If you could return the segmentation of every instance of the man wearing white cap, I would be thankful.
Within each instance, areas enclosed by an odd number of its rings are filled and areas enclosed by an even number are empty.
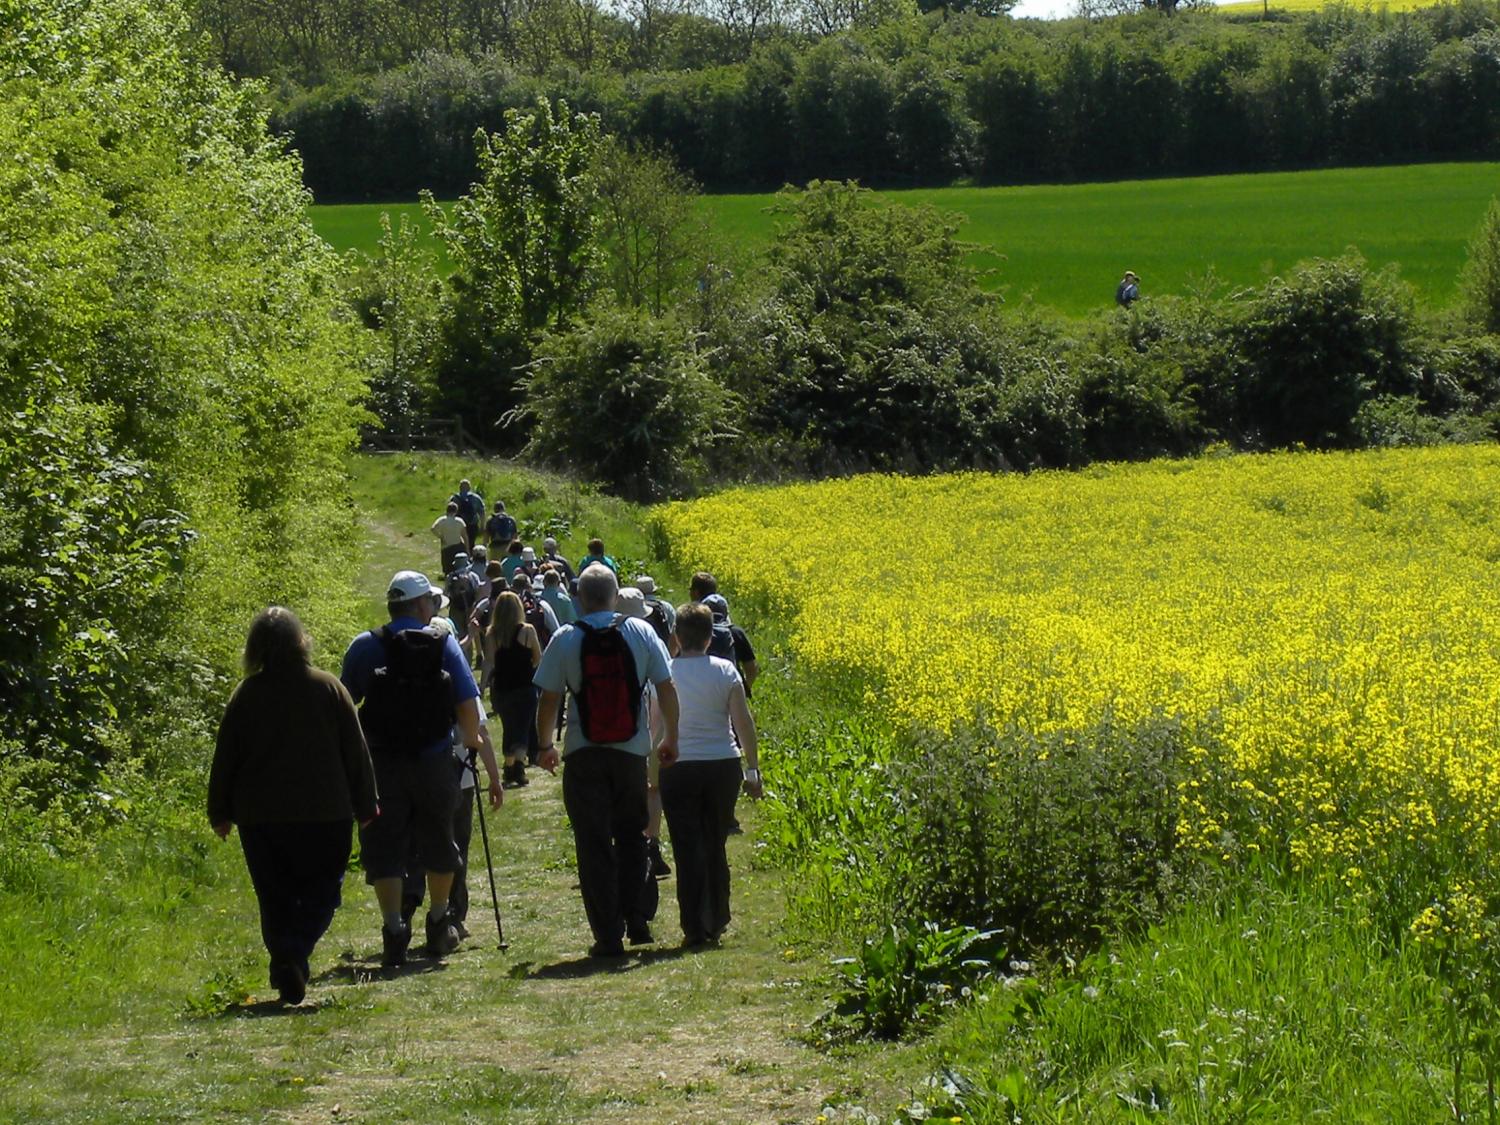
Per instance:
[[[465,747],[480,750],[478,691],[468,664],[452,634],[427,628],[447,600],[423,573],[402,570],[391,579],[387,594],[388,626],[358,635],[345,653],[340,678],[360,707],[361,724],[371,751],[380,798],[380,813],[360,834],[362,862],[384,918],[382,965],[404,964],[412,930],[402,916],[403,877],[409,852],[414,850],[426,870],[430,909],[426,924],[426,950],[438,958],[456,949],[459,937],[448,911],[450,891],[460,860],[452,831],[452,812],[459,792],[451,754],[452,728],[457,725]],[[491,774],[489,784],[491,806],[498,807],[504,795],[498,778]]]

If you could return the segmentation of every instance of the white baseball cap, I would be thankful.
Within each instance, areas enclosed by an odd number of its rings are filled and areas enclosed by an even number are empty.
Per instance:
[[[412,600],[422,596],[431,596],[439,600],[440,609],[447,607],[447,599],[440,587],[436,585],[423,573],[414,571],[401,571],[394,575],[388,586],[387,595],[387,603],[398,603]]]

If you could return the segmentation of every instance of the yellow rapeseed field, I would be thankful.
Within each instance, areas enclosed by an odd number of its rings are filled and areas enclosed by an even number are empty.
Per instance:
[[[1355,3],[1353,7],[1363,10],[1401,12],[1434,6],[1443,0],[1368,0],[1368,2]],[[1330,6],[1331,0],[1270,0],[1269,7],[1271,11],[1311,12]],[[1217,5],[1220,11],[1232,13],[1262,12],[1266,6],[1263,0],[1237,0],[1237,2]]]
[[[879,476],[778,488],[738,490],[662,510],[659,519],[680,565],[711,570],[738,596],[762,599],[789,624],[793,655],[810,668],[858,677],[869,703],[901,721],[944,731],[976,714],[1036,731],[1090,725],[1107,711],[1124,720],[1160,713],[1182,715],[1214,732],[1212,761],[1184,789],[1188,841],[1215,848],[1223,839],[1225,796],[1206,779],[1231,777],[1236,805],[1300,863],[1333,864],[1352,879],[1374,858],[1442,833],[1469,833],[1495,823],[1500,779],[1500,448],[1483,446],[1365,453],[1239,456],[1029,475]]]

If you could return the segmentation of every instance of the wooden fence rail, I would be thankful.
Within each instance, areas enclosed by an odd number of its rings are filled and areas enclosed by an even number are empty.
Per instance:
[[[394,427],[379,429],[367,429],[362,436],[362,447],[367,451],[388,452],[420,450],[487,453],[489,448],[466,430],[459,416],[443,417],[410,417]]]

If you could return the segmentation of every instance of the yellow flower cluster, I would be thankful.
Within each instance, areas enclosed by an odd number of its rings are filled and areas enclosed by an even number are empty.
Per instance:
[[[793,655],[811,668],[859,678],[869,702],[898,720],[942,730],[976,716],[1037,731],[1089,725],[1107,711],[1124,721],[1164,712],[1213,722],[1215,765],[1228,765],[1238,800],[1300,862],[1337,860],[1341,871],[1395,843],[1420,845],[1433,831],[1472,833],[1496,820],[1500,764],[1500,448],[1484,446],[1365,453],[1238,456],[1029,475],[875,476],[778,488],[738,490],[661,510],[658,520],[681,566],[713,570],[738,597],[755,596],[788,624]],[[1222,831],[1224,795],[1204,781],[1183,787],[1189,840],[1211,848]]]

